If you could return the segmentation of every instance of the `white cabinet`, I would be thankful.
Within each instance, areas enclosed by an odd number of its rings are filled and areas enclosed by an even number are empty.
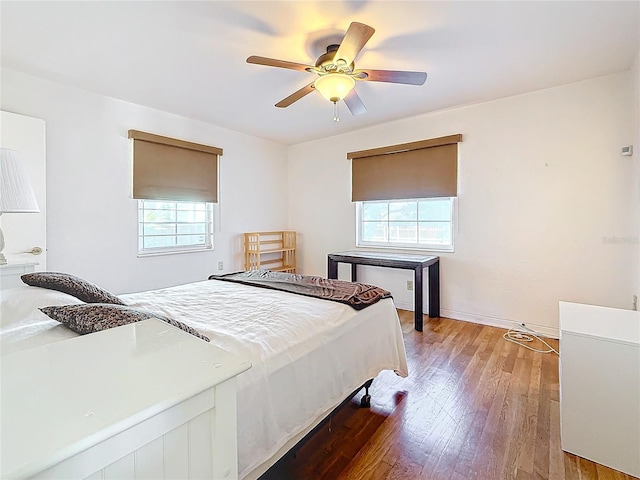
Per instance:
[[[8,263],[4,265],[0,265],[0,290],[12,288],[25,285],[20,278],[22,274],[34,272],[36,266],[40,263],[33,260],[33,262]]]
[[[237,478],[236,376],[251,367],[249,362],[156,319],[141,322],[54,343],[4,356],[1,365],[1,414],[1,478],[122,478],[135,479],[204,478],[227,479]]]
[[[563,450],[640,478],[640,312],[564,302],[560,302],[560,380],[561,444]]]

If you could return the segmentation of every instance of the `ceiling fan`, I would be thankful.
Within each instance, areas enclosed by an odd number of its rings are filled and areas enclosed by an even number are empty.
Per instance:
[[[354,60],[375,31],[372,27],[358,22],[352,22],[347,30],[341,43],[329,45],[326,52],[318,57],[314,66],[257,56],[251,56],[246,59],[247,63],[283,68],[314,73],[318,76],[314,81],[295,92],[274,106],[282,108],[287,107],[316,89],[328,100],[334,103],[337,110],[337,102],[343,99],[353,116],[366,113],[366,107],[354,89],[356,81],[370,81],[416,85],[423,85],[428,75],[424,72],[360,69],[355,69]],[[340,120],[336,113],[334,121]]]

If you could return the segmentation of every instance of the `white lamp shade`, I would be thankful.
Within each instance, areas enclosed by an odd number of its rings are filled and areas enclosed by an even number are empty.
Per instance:
[[[39,212],[38,204],[32,187],[25,170],[19,158],[18,152],[7,148],[0,147],[0,213],[35,213]]]
[[[329,73],[318,78],[314,83],[314,87],[328,100],[332,102],[336,102],[343,99],[355,86],[355,80],[349,75],[338,73]]]

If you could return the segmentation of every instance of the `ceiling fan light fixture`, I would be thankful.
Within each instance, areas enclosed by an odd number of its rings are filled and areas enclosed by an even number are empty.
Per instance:
[[[355,86],[355,81],[351,76],[340,73],[329,73],[318,78],[314,83],[314,88],[321,93],[323,97],[332,102],[335,103],[343,99]]]
[[[313,82],[306,85],[276,104],[277,108],[285,108],[309,94],[314,90],[318,90],[322,96],[334,104],[334,120],[339,121],[338,108],[340,100],[344,100],[347,107],[353,115],[359,115],[366,112],[366,108],[354,88],[357,81],[365,81],[412,85],[423,85],[427,77],[426,72],[383,70],[356,70],[354,62],[375,31],[372,27],[358,22],[351,22],[343,37],[336,43],[332,43],[326,47],[326,53],[321,54],[316,60],[314,66],[264,57],[251,56],[246,59],[247,63],[269,66],[307,72],[319,75]]]

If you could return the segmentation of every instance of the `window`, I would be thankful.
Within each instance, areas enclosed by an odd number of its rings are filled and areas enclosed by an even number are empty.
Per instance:
[[[140,255],[144,255],[168,253],[209,250],[213,249],[213,204],[205,202],[169,201],[147,200],[140,199],[138,203],[139,245],[138,249]]]
[[[147,255],[213,250],[213,205],[218,203],[218,161],[223,152],[221,148],[186,141],[130,129],[127,136],[132,140],[133,168],[132,197],[138,200],[138,251],[140,256]]]
[[[454,218],[458,181],[458,145],[462,140],[461,133],[441,137],[347,153],[347,158],[352,160],[352,199],[357,206],[356,246],[403,248],[454,252]]]
[[[398,200],[369,201],[357,202],[357,246],[366,246],[406,248],[427,250],[454,251],[453,219],[454,205],[454,197],[439,198]]]

